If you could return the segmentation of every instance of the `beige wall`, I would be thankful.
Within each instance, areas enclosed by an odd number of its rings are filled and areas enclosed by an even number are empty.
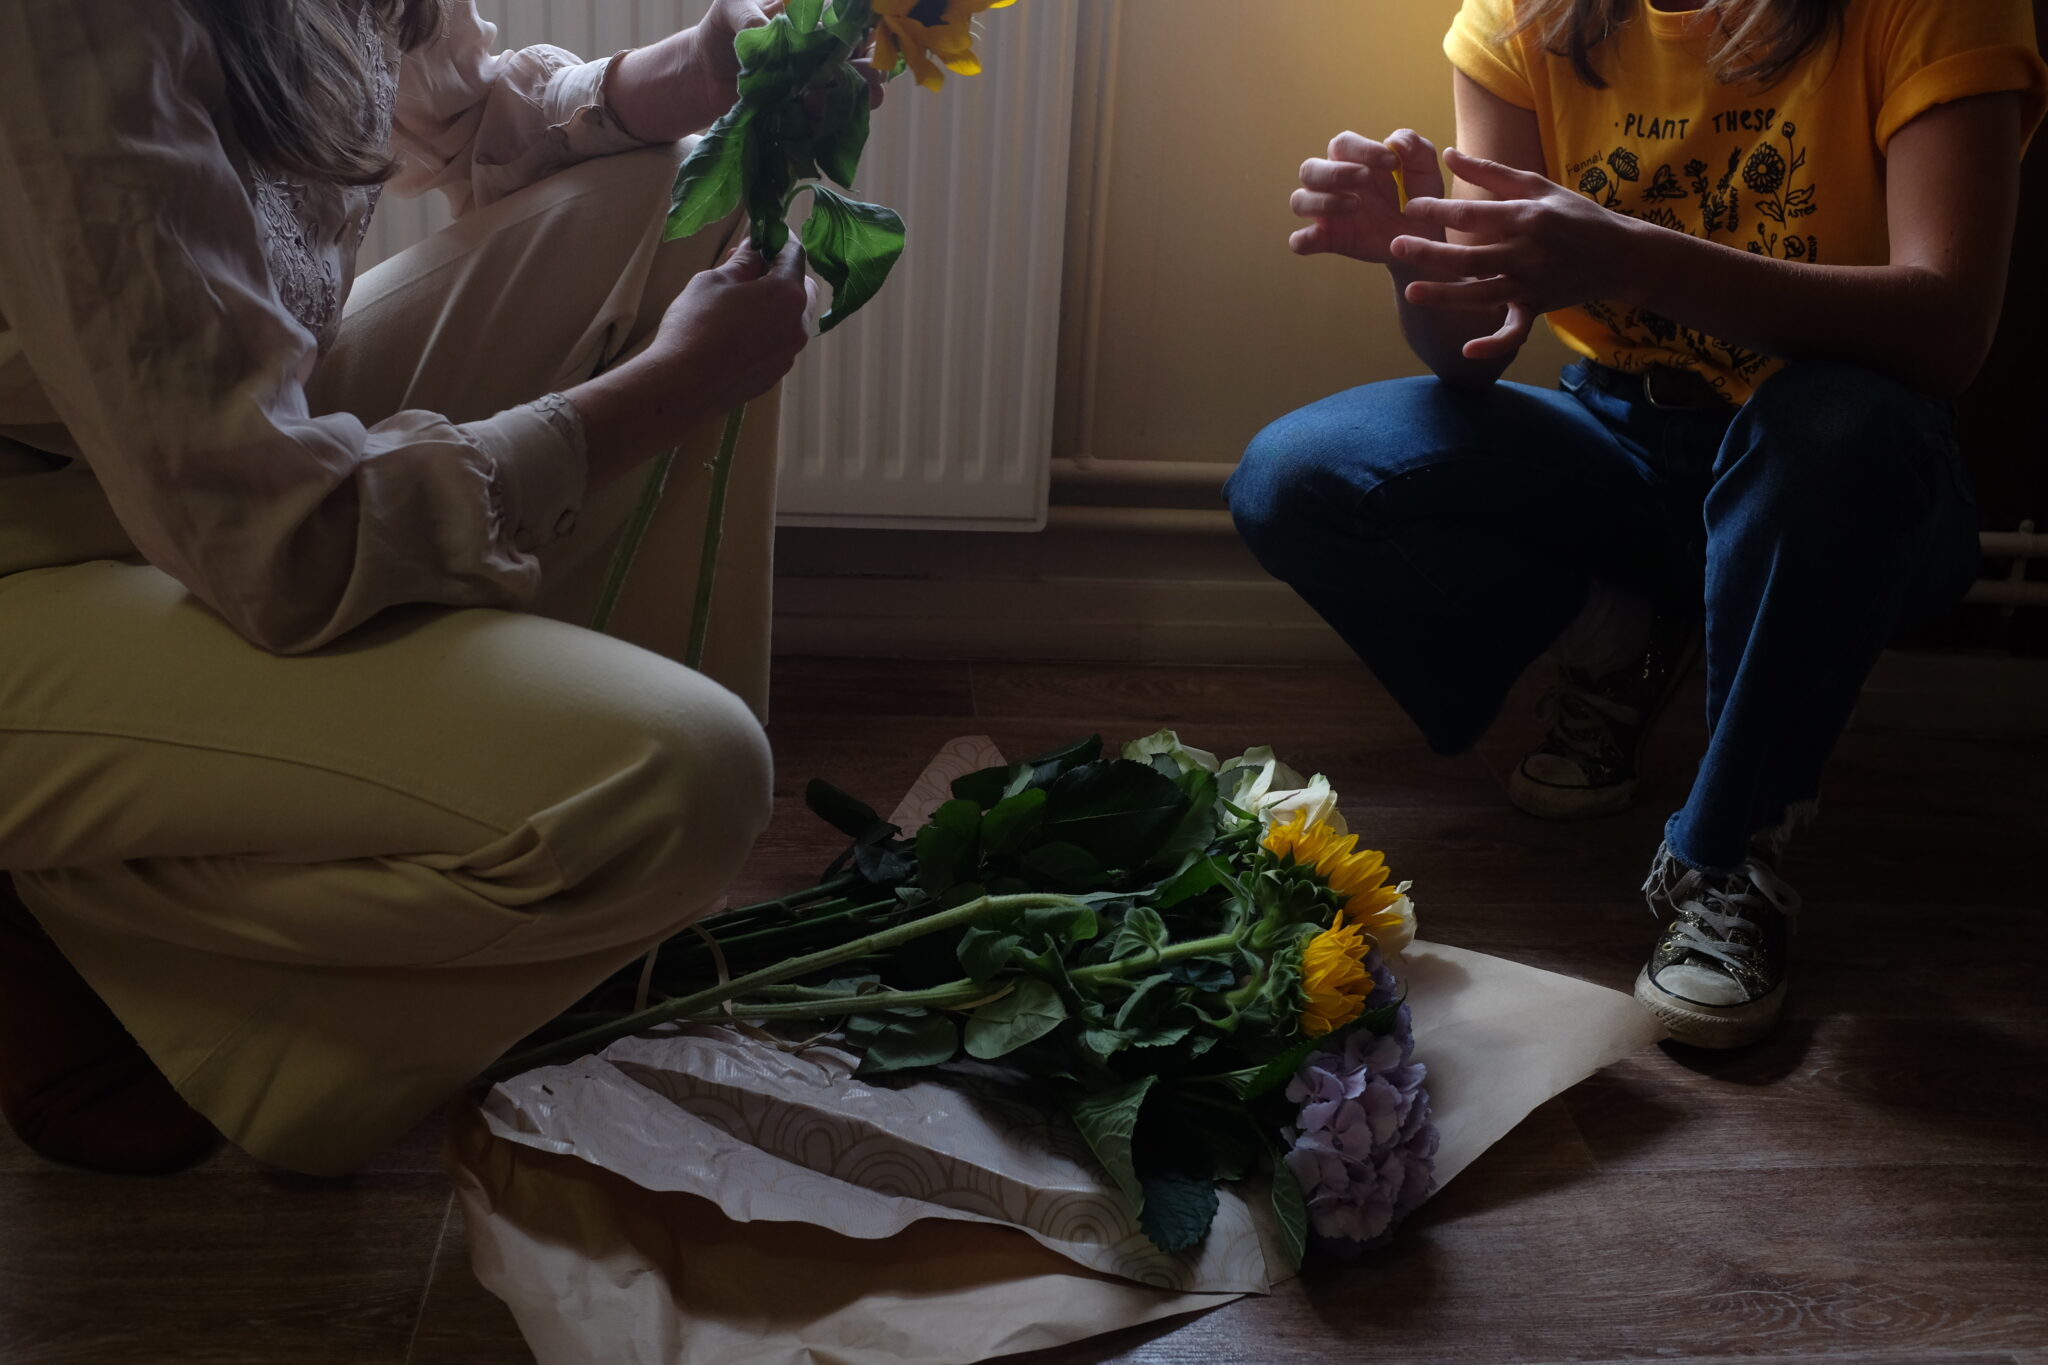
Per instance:
[[[1287,203],[1299,165],[1347,127],[1375,136],[1412,125],[1442,145],[1452,137],[1451,75],[1439,46],[1459,0],[1088,0],[1093,18],[1082,69],[1095,87],[1081,108],[1058,454],[1109,459],[1235,460],[1260,426],[1291,408],[1352,385],[1415,373],[1420,367],[1399,337],[1385,270],[1344,259],[1296,259],[1285,246],[1293,222]],[[1549,384],[1564,354],[1544,332],[1514,377]]]

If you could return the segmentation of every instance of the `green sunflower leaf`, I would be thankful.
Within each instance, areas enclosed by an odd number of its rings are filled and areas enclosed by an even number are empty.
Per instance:
[[[1116,933],[1108,940],[1106,960],[1117,961],[1143,953],[1163,951],[1169,943],[1170,935],[1167,926],[1158,911],[1150,906],[1136,906],[1123,917]]]
[[[853,66],[842,63],[826,93],[823,125],[817,133],[816,158],[822,172],[843,188],[852,190],[871,134],[872,114],[867,80]]]
[[[916,1018],[889,1018],[868,1029],[858,1027],[859,1021],[848,1028],[849,1039],[865,1050],[859,1070],[864,1075],[881,1074],[941,1065],[954,1059],[959,1049],[959,1033],[951,1017],[940,1013],[922,1012]]]
[[[1142,1212],[1145,1194],[1134,1165],[1133,1139],[1144,1103],[1158,1077],[1146,1076],[1119,1086],[1077,1095],[1070,1100],[1069,1112],[1099,1163],[1136,1211]]]
[[[746,194],[748,151],[754,112],[745,105],[735,107],[704,134],[681,167],[672,195],[672,208],[664,238],[671,241],[691,237],[730,216],[741,206]]]
[[[821,322],[821,331],[830,331],[848,319],[878,295],[905,249],[908,237],[901,217],[887,208],[855,201],[822,185],[813,185],[814,205],[803,231],[803,242],[814,268],[834,289],[833,308]]]
[[[964,1045],[968,1055],[983,1061],[996,1061],[1050,1033],[1067,1019],[1067,1009],[1056,988],[1042,981],[1029,977],[1017,983],[1015,990],[968,1015],[964,1031]]]
[[[799,32],[807,34],[818,27],[823,18],[825,10],[825,0],[789,0],[786,10],[792,24]]]

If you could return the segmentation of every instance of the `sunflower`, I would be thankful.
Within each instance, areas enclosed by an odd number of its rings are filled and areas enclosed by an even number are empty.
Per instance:
[[[894,70],[900,58],[907,62],[919,85],[935,91],[943,87],[945,77],[941,67],[961,75],[978,75],[983,69],[973,49],[973,17],[987,10],[1008,7],[1016,0],[872,0],[872,9],[878,21],[873,59],[876,70],[886,73]]]
[[[1302,953],[1302,987],[1305,1005],[1300,1018],[1301,1031],[1310,1038],[1321,1038],[1359,1018],[1375,985],[1363,961],[1373,946],[1359,926],[1341,921],[1336,926],[1311,939]]]
[[[1340,924],[1347,919],[1372,937],[1383,952],[1399,952],[1412,941],[1414,929],[1413,908],[1404,886],[1386,886],[1389,874],[1382,852],[1357,849],[1358,835],[1339,835],[1326,823],[1309,824],[1306,810],[1268,829],[1262,846],[1282,860],[1308,869],[1339,898]]]

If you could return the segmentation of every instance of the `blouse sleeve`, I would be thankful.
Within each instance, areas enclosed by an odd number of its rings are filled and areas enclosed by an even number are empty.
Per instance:
[[[540,572],[532,554],[571,520],[586,477],[579,425],[560,399],[460,425],[428,412],[406,412],[371,427],[348,415],[310,416],[304,387],[317,345],[275,296],[253,207],[216,131],[224,84],[211,41],[180,5],[108,0],[16,0],[0,9],[0,314],[134,545],[260,647],[287,654],[320,647],[393,604],[520,607],[536,592]]]
[[[445,191],[458,215],[489,204],[571,165],[647,145],[627,132],[610,113],[603,94],[619,56],[586,63],[558,47],[538,46],[499,54],[495,49],[498,30],[479,16],[474,0],[454,0],[440,36],[406,55],[402,66],[393,143],[401,167],[390,188],[401,195],[416,196],[435,188]]]

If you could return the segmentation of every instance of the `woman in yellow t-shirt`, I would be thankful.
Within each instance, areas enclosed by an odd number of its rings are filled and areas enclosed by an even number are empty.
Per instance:
[[[1407,338],[1434,376],[1357,388],[1282,419],[1253,442],[1228,494],[1252,550],[1338,629],[1442,753],[1465,751],[1490,727],[1516,679],[1546,650],[1561,664],[1550,735],[1510,781],[1516,804],[1550,819],[1608,814],[1632,803],[1646,736],[1705,639],[1710,743],[1686,805],[1669,821],[1645,891],[1663,926],[1636,992],[1685,1042],[1733,1047],[1767,1033],[1786,998],[1786,942],[1797,900],[1775,870],[1786,831],[1813,808],[1825,764],[1878,654],[1899,631],[1953,606],[1978,571],[1977,516],[1954,438],[1951,402],[1979,370],[1998,322],[2016,216],[2018,163],[2048,104],[2048,82],[2026,0],[1466,0],[1448,38],[1459,120],[1449,196],[1433,145],[1406,129],[1380,142],[1347,132],[1303,167],[1294,248],[1389,266]],[[1553,391],[1500,382],[1540,315],[1581,359]]]

